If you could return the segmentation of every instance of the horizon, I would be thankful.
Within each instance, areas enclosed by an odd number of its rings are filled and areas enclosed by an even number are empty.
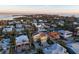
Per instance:
[[[14,6],[12,5],[8,6],[10,5],[5,6],[5,5],[1,6],[0,7],[0,15],[16,15],[27,14],[25,15],[32,14],[48,14],[52,15],[56,14],[60,15],[64,15],[73,16],[71,15],[78,16],[79,18],[78,14],[79,16],[79,6],[75,6],[71,5],[73,6],[67,5],[68,6],[64,5],[35,5],[37,6],[33,5],[14,5]]]

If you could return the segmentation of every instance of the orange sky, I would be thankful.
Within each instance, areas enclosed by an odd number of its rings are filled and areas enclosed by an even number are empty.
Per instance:
[[[3,14],[1,13],[6,14],[6,13],[13,14],[11,13],[18,14],[79,14],[79,6],[67,6],[61,5],[59,6],[57,5],[58,6],[54,5],[56,6],[52,5],[48,6],[50,5],[43,6],[45,5],[41,5],[37,6],[39,5],[33,6],[32,5],[30,6],[23,5],[25,6],[18,5],[20,6],[0,6],[0,14]]]

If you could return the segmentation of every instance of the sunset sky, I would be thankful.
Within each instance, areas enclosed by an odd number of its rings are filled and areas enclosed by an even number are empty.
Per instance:
[[[15,6],[11,5],[4,6],[6,5],[2,6],[0,6],[0,14],[8,14],[6,13],[13,14],[79,14],[79,6],[71,6],[59,5],[61,6],[57,5],[22,5],[24,6],[20,5],[13,5]]]

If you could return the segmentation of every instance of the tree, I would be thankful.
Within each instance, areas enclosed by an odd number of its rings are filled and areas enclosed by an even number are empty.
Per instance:
[[[33,32],[37,31],[37,29],[35,25],[32,25]]]
[[[40,48],[37,49],[37,54],[43,54],[43,50]]]
[[[14,54],[15,52],[16,41],[15,38],[15,33],[12,32],[10,35],[10,48],[9,52],[10,54]]]
[[[66,43],[62,40],[58,40],[58,43],[61,45],[66,48]]]
[[[47,43],[51,45],[51,44],[55,43],[51,40],[50,39],[49,37],[47,40]]]

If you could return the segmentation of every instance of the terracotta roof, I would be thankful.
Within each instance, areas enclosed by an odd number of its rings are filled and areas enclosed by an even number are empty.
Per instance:
[[[59,33],[57,32],[49,32],[48,35],[54,38],[59,38]]]

